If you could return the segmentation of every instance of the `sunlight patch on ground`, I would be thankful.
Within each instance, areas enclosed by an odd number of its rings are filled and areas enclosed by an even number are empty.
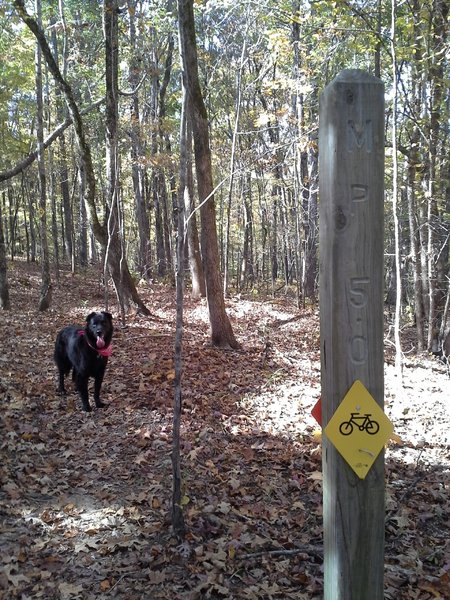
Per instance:
[[[404,431],[410,442],[417,443],[437,444],[449,447],[450,443],[450,383],[443,372],[439,379],[429,377],[429,371],[434,368],[434,364],[430,362],[428,369],[414,365],[404,369],[404,388],[399,392],[393,366],[387,365],[385,371],[385,394],[386,412],[396,428]]]
[[[319,395],[317,390],[303,384],[296,384],[289,383],[279,385],[272,391],[267,391],[257,395],[248,396],[239,403],[242,408],[252,413],[255,425],[258,430],[272,435],[285,436],[292,439],[307,434],[311,435],[318,426],[311,414],[311,410]]]
[[[56,532],[63,533],[64,538],[69,543],[74,539],[73,550],[75,554],[90,552],[110,553],[118,549],[124,549],[136,546],[140,525],[144,517],[138,507],[110,506],[102,509],[88,508],[93,499],[88,497],[76,500],[55,509],[46,508],[38,514],[27,512],[23,513],[23,519],[28,525],[41,527],[50,537]],[[43,539],[41,543],[44,548],[47,544]],[[159,529],[156,524],[154,530]]]
[[[190,314],[192,319],[187,322],[198,321],[209,326],[209,318],[207,306],[205,300],[201,300],[196,306],[195,308],[185,312]]]
[[[267,302],[260,302],[241,300],[236,300],[234,301],[229,301],[227,305],[227,309],[230,314],[239,319],[249,316],[255,316],[255,308],[258,312],[258,318],[260,318],[260,313],[263,312],[269,317],[275,320],[286,320],[292,318],[292,308],[296,308],[293,305],[288,312],[279,308],[276,304]]]

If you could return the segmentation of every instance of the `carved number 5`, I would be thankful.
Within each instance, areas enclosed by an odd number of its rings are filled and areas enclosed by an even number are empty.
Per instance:
[[[352,306],[356,308],[360,308],[364,307],[367,303],[368,296],[366,288],[365,290],[362,286],[370,283],[369,278],[350,278],[350,302]]]

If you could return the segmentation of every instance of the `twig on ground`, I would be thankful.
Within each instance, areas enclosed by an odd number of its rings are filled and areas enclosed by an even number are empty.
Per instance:
[[[249,553],[241,555],[237,558],[245,559],[249,559],[258,558],[266,556],[270,556],[274,557],[279,556],[293,556],[304,553],[307,554],[312,554],[322,556],[323,554],[323,548],[319,546],[306,545],[302,546],[303,547],[287,550],[282,549],[278,550],[269,550],[252,553]]]
[[[120,576],[118,580],[114,583],[114,585],[109,588],[109,589],[105,591],[105,594],[110,594],[119,583],[126,577],[130,575],[133,575],[139,572],[139,571],[134,570],[136,571],[130,571],[125,573]]]

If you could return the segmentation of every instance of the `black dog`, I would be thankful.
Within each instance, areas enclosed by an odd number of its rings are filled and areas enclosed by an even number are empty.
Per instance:
[[[113,332],[112,315],[107,312],[93,312],[86,317],[86,325],[84,329],[76,326],[67,326],[58,333],[55,344],[54,359],[59,371],[59,392],[65,395],[64,378],[73,369],[72,376],[81,399],[84,411],[91,411],[88,396],[88,383],[89,377],[94,377],[94,399],[96,407],[104,407],[105,405],[100,399],[100,391],[109,356],[112,350],[111,341]]]

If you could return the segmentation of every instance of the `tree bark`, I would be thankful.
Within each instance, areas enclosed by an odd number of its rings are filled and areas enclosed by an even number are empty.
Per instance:
[[[410,240],[410,252],[413,272],[415,317],[417,336],[417,348],[420,353],[425,349],[425,314],[423,300],[422,277],[421,269],[419,228],[417,223],[416,206],[416,180],[417,166],[420,162],[418,152],[420,137],[419,127],[415,121],[412,132],[410,147],[407,157],[407,185],[406,190],[408,209],[409,234]],[[414,37],[417,41],[414,50],[414,60],[412,64],[412,76],[413,106],[415,119],[418,119],[421,112],[422,86],[421,70],[422,54],[421,45],[419,41],[422,37],[420,17],[414,18]],[[414,0],[413,6],[414,14],[420,15],[420,0]]]
[[[49,254],[47,230],[46,183],[46,173],[43,146],[44,134],[43,136],[44,126],[43,91],[42,68],[42,61],[41,48],[36,42],[35,59],[36,93],[37,115],[38,168],[39,190],[39,213],[40,235],[41,282],[41,287],[39,303],[38,305],[39,311],[45,311],[50,307],[52,296],[52,286],[50,272]],[[38,23],[41,27],[42,13],[41,0],[36,0],[36,10]]]
[[[208,118],[199,82],[196,40],[193,6],[193,0],[178,0],[178,9],[181,59],[186,88],[190,98],[192,109],[195,159],[199,199],[201,203],[201,237],[202,259],[204,267],[211,334],[211,338],[213,345],[224,347],[238,348],[239,344],[235,337],[226,311],[220,271],[220,266],[212,174],[211,153],[209,141]]]
[[[196,211],[194,201],[194,186],[192,164],[192,121],[186,117],[186,149],[185,153],[186,167],[186,184],[184,188],[184,206],[186,223],[188,247],[189,265],[191,276],[192,298],[197,299],[206,296],[206,290],[203,266],[202,262],[197,224]],[[186,102],[186,116],[189,112],[189,105],[187,93],[185,94]]]
[[[395,254],[396,293],[395,304],[394,337],[396,354],[395,355],[395,364],[398,380],[401,385],[403,381],[402,376],[403,361],[402,360],[402,352],[400,336],[400,322],[402,297],[401,278],[400,234],[398,214],[398,180],[399,176],[398,169],[397,144],[397,117],[398,95],[397,67],[396,46],[396,7],[395,0],[391,0],[391,63],[393,79],[393,105],[392,128],[393,181],[392,198],[392,206],[394,225]]]
[[[9,289],[7,273],[7,268],[6,251],[3,228],[3,223],[1,201],[0,204],[0,310],[10,310],[11,307],[9,293]]]
[[[245,35],[241,51],[239,68],[236,74],[236,90],[235,113],[230,160],[229,173],[229,187],[226,208],[226,221],[224,247],[224,290],[225,296],[228,292],[229,276],[230,235],[231,225],[231,209],[233,193],[236,148],[241,108],[242,88],[242,76],[245,62],[246,62],[247,38]]]
[[[140,123],[141,119],[139,98],[136,91],[131,100],[130,132],[131,144],[132,177],[135,200],[136,219],[138,228],[139,240],[139,245],[137,262],[140,275],[148,280],[151,275],[150,228],[145,197],[144,169],[140,162],[143,155],[143,146],[140,134]],[[135,16],[137,1],[133,0],[128,0],[129,24],[129,32],[132,55],[130,67],[130,77],[129,82],[132,90],[138,90],[140,75],[139,61],[137,57],[137,46]]]
[[[182,393],[182,348],[184,296],[184,262],[185,218],[184,207],[181,203],[187,188],[187,172],[186,119],[186,91],[183,86],[183,97],[180,130],[180,162],[179,193],[180,203],[178,211],[176,277],[176,295],[177,303],[175,349],[174,361],[175,369],[175,378],[172,454],[173,476],[172,509],[172,526],[175,534],[181,541],[185,536],[185,524],[182,503],[181,443]]]
[[[316,296],[317,263],[318,209],[317,195],[318,156],[317,149],[313,146],[308,150],[307,159],[307,175],[303,183],[304,188],[307,196],[304,202],[304,263],[302,288],[305,299],[306,297],[315,302]]]
[[[87,214],[85,200],[85,178],[83,166],[81,164],[77,176],[78,177],[79,205],[78,224],[79,228],[78,243],[78,264],[84,269],[88,266],[88,231]]]
[[[253,218],[252,199],[251,178],[249,174],[243,192],[243,202],[244,224],[244,237],[242,255],[242,259],[240,269],[240,275],[239,288],[247,288],[249,284],[253,282],[254,276],[254,272],[253,239]]]
[[[415,157],[409,157],[407,163],[407,169],[408,173],[406,195],[407,195],[410,248],[410,253],[413,273],[415,317],[417,337],[417,351],[422,352],[425,348],[424,325],[424,314],[422,285],[418,235],[416,220],[416,202],[415,193],[416,189],[415,178],[416,166]]]
[[[161,181],[161,201],[163,220],[163,227],[164,245],[166,257],[166,261],[169,269],[173,270],[172,248],[171,241],[171,225],[177,231],[178,220],[175,215],[175,208],[178,204],[176,189],[176,179],[172,168],[169,165],[168,172],[168,179],[172,193],[172,204],[173,210],[172,219],[169,215],[169,195],[167,190],[166,169],[161,169],[160,177]],[[166,152],[169,157],[172,154],[170,141],[170,137],[164,131],[166,112],[166,103],[167,89],[170,82],[173,62],[174,42],[174,37],[171,31],[168,36],[167,47],[167,52],[162,81],[159,88],[158,109],[158,126],[161,150]],[[172,1],[169,0],[168,11],[172,10]]]
[[[272,218],[271,227],[269,231],[269,246],[271,269],[272,293],[274,293],[276,282],[279,276],[278,244],[279,232],[279,216],[281,210],[283,182],[282,179],[282,170],[283,158],[278,150],[276,152],[276,164],[273,170],[273,176],[274,182],[271,189],[272,207]],[[279,148],[279,129],[276,122],[269,124],[268,133],[271,143],[275,148]],[[260,92],[260,100],[263,107],[264,111],[268,112],[268,105],[264,95]]]
[[[72,209],[70,200],[69,179],[67,163],[67,157],[65,137],[63,132],[59,138],[60,157],[59,158],[59,179],[62,197],[63,219],[63,229],[64,233],[63,240],[63,256],[68,258],[74,271],[73,233],[73,220]],[[64,38],[63,67],[63,72],[66,72],[67,56],[67,39],[62,2],[60,3],[60,19],[63,24]],[[56,107],[58,121],[62,121],[65,115],[63,107],[60,88],[56,88]],[[56,28],[53,26],[51,37],[55,62],[59,64],[59,56],[56,32]]]
[[[152,176],[153,203],[155,212],[155,230],[156,246],[157,274],[161,277],[165,276],[167,272],[167,265],[164,238],[164,225],[162,201],[162,187],[165,181],[161,181],[161,173],[157,172]]]
[[[436,56],[441,53],[446,44],[446,26],[449,9],[449,4],[447,0],[434,0],[432,18],[432,36],[431,49],[432,61],[429,71],[429,83],[431,91],[430,106],[430,121],[428,162],[429,166],[428,191],[428,210],[427,221],[428,241],[427,250],[429,293],[428,316],[428,350],[432,351],[438,337],[439,329],[437,319],[437,261],[439,241],[437,234],[438,212],[437,194],[438,188],[436,179],[440,128],[441,128],[441,112],[444,87],[444,78],[443,61],[436,60]]]
[[[29,182],[22,176],[22,190],[23,198],[27,198],[29,221],[28,219],[27,248],[27,262],[36,262],[36,245],[35,217],[34,190],[30,190]],[[25,208],[23,213],[26,214]]]

